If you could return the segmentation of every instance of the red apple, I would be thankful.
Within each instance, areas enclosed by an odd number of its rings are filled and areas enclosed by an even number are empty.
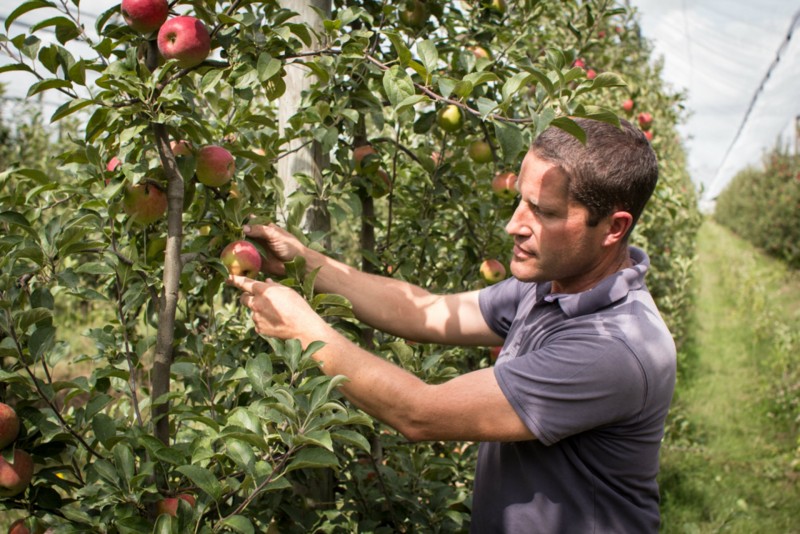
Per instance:
[[[183,500],[193,507],[194,507],[196,502],[195,497],[189,494],[181,494],[176,497],[167,497],[157,502],[156,507],[157,515],[166,514],[170,515],[174,517],[177,516],[177,512],[179,503],[179,500]]]
[[[494,346],[489,348],[490,356],[490,360],[492,361],[496,361],[502,349],[502,346]]]
[[[253,244],[244,240],[239,240],[231,243],[224,248],[220,256],[222,262],[226,267],[230,274],[239,276],[242,275],[253,278],[260,270],[262,261],[259,252]]]
[[[476,59],[490,59],[491,55],[487,49],[481,46],[472,46],[467,48],[467,50],[471,51],[474,55]]]
[[[574,61],[573,66],[573,67],[577,67],[581,68],[585,67],[586,64],[584,59],[582,58],[578,58]]]
[[[112,172],[116,171],[121,165],[121,161],[117,158],[119,157],[113,156],[108,162],[106,168],[107,171]]]
[[[175,157],[176,156],[192,156],[193,150],[191,142],[184,140],[174,140],[170,142],[170,147]]]
[[[30,530],[25,523],[25,519],[18,519],[12,523],[8,530],[8,534],[31,534]]]
[[[643,112],[638,115],[637,119],[641,129],[647,131],[651,126],[653,118],[651,114],[647,112]]]
[[[197,161],[196,172],[198,180],[205,185],[211,187],[218,187],[230,181],[234,175],[235,169],[235,162],[231,153],[224,148],[216,145],[208,145],[200,149],[197,154]]]
[[[159,51],[166,60],[177,59],[179,68],[191,68],[203,62],[210,52],[210,35],[205,25],[195,17],[187,16],[178,16],[169,20],[162,25],[158,33],[157,42]]]
[[[167,0],[122,0],[121,5],[121,12],[124,20],[131,28],[140,33],[147,34],[156,30],[164,23],[168,16],[169,8]]]
[[[476,140],[471,143],[468,148],[468,154],[471,159],[477,163],[489,163],[493,161],[493,155],[491,147],[487,141],[481,140]]]
[[[592,80],[596,78],[597,74],[595,70],[593,69],[589,69],[586,71],[586,75],[587,79]]]
[[[377,152],[371,145],[367,144],[356,147],[353,151],[353,157],[355,164],[356,170],[362,170],[362,162],[369,156],[377,156]],[[369,159],[366,164],[369,168]]]
[[[464,118],[460,108],[454,104],[448,104],[440,109],[437,114],[437,123],[445,132],[456,132],[462,128]]]
[[[633,109],[635,105],[634,101],[631,99],[626,99],[622,104],[622,109],[627,112],[630,113]]]
[[[644,132],[645,137],[649,140],[647,141],[652,141],[654,136],[653,132],[649,130],[648,130]]]
[[[9,463],[0,455],[0,497],[10,497],[15,496],[23,492],[29,485],[33,476],[34,465],[31,456],[26,452],[20,449],[15,449],[13,463]]]
[[[125,189],[123,199],[123,209],[131,218],[134,222],[144,225],[150,224],[155,222],[163,216],[167,209],[167,198],[165,192],[158,186],[150,182],[143,182],[132,186],[128,185]]]
[[[498,282],[502,280],[506,277],[506,269],[502,263],[495,259],[485,259],[480,266],[480,273],[483,279],[490,285]]]
[[[508,171],[496,173],[492,181],[491,187],[495,194],[502,198],[510,199],[515,197],[517,193],[516,186],[517,175],[515,173]]]
[[[14,442],[19,434],[20,426],[19,418],[13,408],[4,403],[0,403],[0,449],[2,449]]]

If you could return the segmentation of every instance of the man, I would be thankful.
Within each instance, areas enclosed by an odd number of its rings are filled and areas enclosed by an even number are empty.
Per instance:
[[[627,245],[629,234],[656,185],[658,171],[655,156],[643,134],[623,120],[622,129],[596,121],[578,120],[587,135],[586,144],[553,127],[538,137],[522,163],[517,186],[521,200],[505,230],[515,239],[510,264],[513,278],[478,291],[440,296],[401,281],[364,273],[303,246],[297,239],[274,225],[245,228],[250,237],[262,240],[269,252],[265,271],[281,275],[284,262],[303,255],[309,270],[319,268],[317,288],[349,297],[358,318],[373,327],[406,339],[432,343],[486,346],[504,344],[495,367],[470,372],[442,384],[429,385],[396,366],[357,347],[316,315],[295,291],[269,280],[263,283],[236,276],[229,281],[243,291],[241,302],[251,310],[257,332],[270,336],[299,339],[304,346],[317,339],[327,343],[315,356],[326,374],[348,376],[343,393],[355,405],[404,434],[410,440],[469,440],[481,442],[473,498],[472,531],[478,533],[657,532],[659,524],[657,475],[659,447],[675,381],[675,345],[643,282],[650,261],[644,252]]]

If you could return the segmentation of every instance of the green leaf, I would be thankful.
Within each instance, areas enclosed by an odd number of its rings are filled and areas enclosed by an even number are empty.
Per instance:
[[[413,82],[408,74],[400,67],[396,65],[384,72],[383,81],[383,87],[391,103],[396,107],[407,98],[415,94]]]
[[[56,6],[54,3],[43,0],[34,0],[32,1],[24,2],[11,13],[8,16],[5,21],[5,28],[7,32],[14,21],[21,16],[35,9],[48,8],[55,8]]]
[[[79,110],[94,104],[94,101],[85,99],[78,98],[73,100],[69,101],[62,105],[56,110],[51,118],[51,122],[55,122]]]
[[[0,222],[21,228],[29,234],[38,242],[39,236],[24,216],[16,212],[10,211],[0,212]]]
[[[97,439],[106,446],[108,446],[108,441],[116,435],[116,426],[114,421],[109,415],[102,413],[98,413],[91,421],[91,425]]]
[[[221,525],[229,527],[233,530],[242,534],[254,534],[255,530],[251,522],[247,517],[240,515],[234,515],[224,519],[221,523]]]
[[[583,143],[585,144],[586,140],[586,132],[574,121],[566,117],[560,117],[553,120],[550,124],[557,127],[572,135]]]
[[[337,457],[334,453],[325,449],[313,447],[301,449],[286,469],[286,473],[299,469],[320,468],[338,468],[339,464]]]
[[[20,332],[26,332],[31,325],[47,320],[52,319],[52,311],[46,308],[32,308],[32,309],[16,312],[14,315],[17,322],[17,327]]]
[[[410,49],[405,44],[402,36],[395,32],[387,32],[383,33],[387,36],[394,47],[398,55],[398,59],[401,66],[407,66],[412,59],[412,55]]]
[[[605,72],[598,74],[592,82],[592,89],[611,87],[622,87],[627,85],[623,78],[617,74],[612,72]]]
[[[248,360],[245,366],[245,370],[251,385],[255,391],[261,395],[266,395],[267,391],[271,384],[273,371],[271,360],[267,354],[262,353]]]
[[[535,78],[529,73],[525,72],[521,72],[515,74],[505,82],[502,88],[503,101],[507,101],[519,92],[523,87],[527,88],[528,84]]]
[[[500,121],[496,121],[494,125],[496,137],[502,149],[505,161],[512,161],[516,159],[519,154],[527,149],[521,130],[513,124],[507,123]]]
[[[432,40],[422,40],[417,45],[417,49],[420,59],[428,74],[426,77],[426,84],[428,83],[430,74],[437,69],[439,57],[436,46]]]
[[[50,325],[39,328],[31,334],[28,344],[30,352],[33,357],[38,359],[44,354],[51,350],[55,341],[56,328]]]
[[[257,67],[258,78],[262,83],[265,82],[277,74],[283,66],[281,61],[266,53],[263,53],[258,56]]]
[[[37,82],[32,84],[29,89],[27,95],[29,97],[39,93],[50,89],[67,88],[71,88],[72,84],[70,81],[58,79],[50,79]]]
[[[14,63],[0,66],[0,75],[7,72],[20,71],[32,73],[35,71],[28,66],[29,65],[18,63]]]
[[[335,442],[347,444],[355,446],[368,453],[370,452],[371,448],[369,440],[362,434],[358,432],[346,429],[338,429],[330,433]]]
[[[177,468],[177,470],[189,479],[198,487],[207,494],[215,501],[219,500],[222,495],[223,489],[215,474],[208,470],[199,466],[193,465],[185,465]]]

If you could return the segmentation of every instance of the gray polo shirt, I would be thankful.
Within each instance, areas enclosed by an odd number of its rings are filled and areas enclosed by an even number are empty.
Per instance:
[[[473,533],[638,533],[659,531],[659,495],[656,481],[659,449],[675,384],[676,352],[674,342],[643,282],[650,260],[644,252],[631,246],[630,253],[635,265],[612,275],[588,291],[576,294],[551,294],[551,284],[524,283],[513,278],[486,288],[480,292],[480,308],[489,326],[506,340],[493,370],[502,391],[526,425],[538,439],[530,441],[481,443],[473,497],[472,527]]]

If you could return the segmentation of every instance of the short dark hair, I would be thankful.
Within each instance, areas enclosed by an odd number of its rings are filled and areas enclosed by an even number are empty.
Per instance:
[[[633,218],[632,230],[654,190],[658,179],[658,163],[652,147],[642,131],[620,118],[621,128],[599,121],[579,118],[574,120],[586,133],[586,144],[560,128],[552,126],[539,135],[531,147],[531,151],[541,159],[557,165],[567,178],[570,198],[586,207],[589,212],[588,226],[596,226],[602,218],[618,210],[629,212]]]

